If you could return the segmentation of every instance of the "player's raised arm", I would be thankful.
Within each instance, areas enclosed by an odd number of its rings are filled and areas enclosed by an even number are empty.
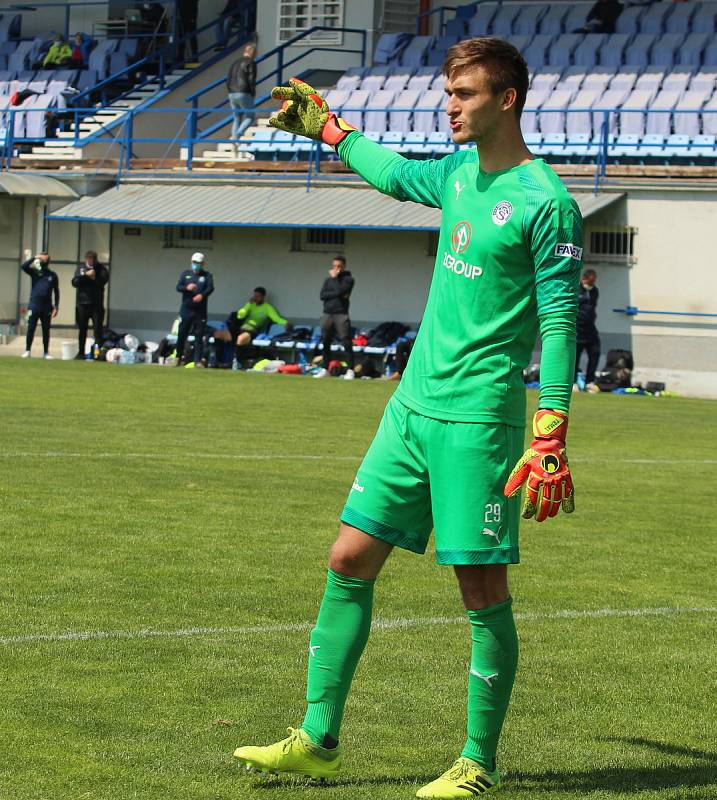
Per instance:
[[[283,101],[281,108],[269,119],[270,126],[316,140],[335,148],[340,158],[353,170],[379,191],[402,201],[408,200],[437,208],[441,208],[443,188],[449,175],[467,156],[466,151],[458,152],[441,159],[423,160],[406,159],[399,154],[368,139],[332,111],[316,89],[298,78],[289,78],[289,85],[273,88],[272,98]]]

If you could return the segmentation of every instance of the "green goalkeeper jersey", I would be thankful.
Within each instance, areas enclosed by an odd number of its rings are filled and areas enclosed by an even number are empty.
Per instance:
[[[400,200],[408,200],[443,209],[435,267],[424,315],[411,356],[395,396],[405,405],[426,416],[452,421],[525,424],[525,394],[522,373],[532,355],[540,319],[545,352],[541,363],[541,381],[555,389],[550,400],[541,406],[567,409],[573,376],[576,308],[582,253],[582,217],[576,202],[550,167],[541,158],[513,168],[491,173],[481,171],[476,149],[464,149],[438,160],[408,160],[354,132],[339,145],[339,157],[377,189]],[[561,329],[552,359],[544,357],[550,330]]]

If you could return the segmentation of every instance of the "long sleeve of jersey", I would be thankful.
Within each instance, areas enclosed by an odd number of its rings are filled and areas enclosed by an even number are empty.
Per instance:
[[[535,267],[535,291],[542,343],[539,407],[560,410],[567,413],[571,398],[576,350],[576,321],[579,275],[582,256],[582,217],[575,201],[571,197],[569,203],[545,202],[536,191],[530,195],[532,202],[528,204],[524,226],[526,239],[530,244]]]
[[[408,159],[395,152],[368,139],[357,131],[344,138],[338,148],[339,156],[349,167],[375,188],[381,192],[401,201],[411,201],[440,209],[442,192],[447,177],[464,159],[468,151],[459,151],[440,159],[420,160]]]
[[[539,319],[542,343],[540,366],[540,387],[539,408],[558,410],[568,413],[571,396],[576,352],[576,331],[575,314],[567,314],[563,312],[547,313]]]

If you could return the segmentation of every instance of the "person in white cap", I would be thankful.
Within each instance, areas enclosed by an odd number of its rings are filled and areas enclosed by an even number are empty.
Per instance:
[[[204,332],[207,318],[207,299],[214,290],[213,275],[204,268],[205,258],[201,252],[195,252],[191,258],[191,268],[183,271],[180,276],[176,288],[182,295],[182,300],[179,313],[181,319],[176,348],[178,366],[183,362],[185,343],[189,335],[194,335],[194,348],[191,362],[196,366],[200,366],[202,357]]]

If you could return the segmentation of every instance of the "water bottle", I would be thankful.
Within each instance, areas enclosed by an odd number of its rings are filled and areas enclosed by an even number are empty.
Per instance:
[[[238,361],[235,357],[232,361],[232,363],[231,367],[232,371],[237,371],[239,370],[239,366]]]
[[[585,391],[586,385],[586,380],[584,372],[578,372],[576,378],[576,382],[578,387],[581,392]]]

